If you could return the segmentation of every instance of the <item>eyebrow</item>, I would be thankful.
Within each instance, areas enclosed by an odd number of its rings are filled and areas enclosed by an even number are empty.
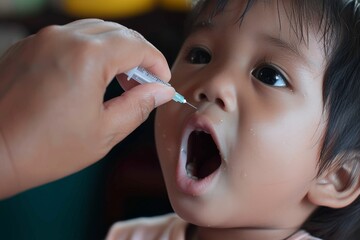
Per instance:
[[[286,41],[279,38],[274,37],[266,34],[260,34],[259,37],[262,40],[276,47],[284,50],[288,52],[289,52],[296,57],[302,58],[303,59],[304,57],[299,50],[298,46],[292,43]]]
[[[258,38],[270,44],[271,45],[281,49],[300,59],[305,60],[305,57],[301,53],[297,45],[295,44],[267,34],[259,34]],[[215,26],[214,22],[210,19],[206,20],[199,21],[192,25],[191,27],[188,35],[192,34],[199,31],[206,30],[210,30],[214,28]]]
[[[214,23],[210,20],[212,19],[208,19],[208,20],[199,21],[192,25],[190,29],[189,34],[203,30],[209,30],[213,28],[214,27]]]

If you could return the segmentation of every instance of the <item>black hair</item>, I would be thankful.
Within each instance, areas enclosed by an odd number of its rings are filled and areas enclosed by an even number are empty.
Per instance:
[[[327,120],[327,126],[322,141],[322,146],[319,153],[318,172],[319,177],[325,171],[332,167],[340,167],[348,161],[352,161],[352,173],[353,178],[349,180],[348,185],[359,184],[360,156],[360,5],[359,0],[274,0],[279,6],[279,2],[290,2],[291,6],[287,11],[290,23],[299,40],[306,41],[310,28],[320,30],[327,63],[323,81],[323,97],[324,109],[323,113]],[[346,207],[339,209],[335,209],[324,207],[318,207],[314,212],[305,222],[302,227],[314,236],[328,240],[350,240],[354,231],[360,226],[360,198],[358,197],[353,203]],[[197,0],[187,23],[187,29],[192,25],[203,12],[211,6],[209,20],[217,15],[222,13],[229,0]],[[246,13],[257,0],[244,0],[244,9],[239,18],[240,25]]]

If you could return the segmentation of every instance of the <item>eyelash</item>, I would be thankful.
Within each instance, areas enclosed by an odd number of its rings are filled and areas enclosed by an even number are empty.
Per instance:
[[[264,84],[275,87],[280,88],[286,88],[290,85],[287,79],[281,71],[270,61],[266,59],[263,59],[261,64],[260,64],[251,71],[252,76],[256,78],[256,79]],[[197,46],[191,46],[186,51],[185,60],[191,64],[206,64],[210,63],[212,57],[211,52],[207,49],[203,47]],[[269,74],[274,74],[276,79],[270,79]],[[200,57],[199,53],[203,54]],[[280,84],[279,81],[283,81]]]
[[[186,51],[185,60],[191,64],[208,64],[211,60],[212,56],[210,51],[207,49],[206,48],[197,46],[198,47],[189,47]],[[200,53],[204,54],[201,56],[197,56],[195,55]]]
[[[270,62],[271,61],[265,60],[251,71],[252,76],[256,78],[256,79],[264,84],[275,87],[280,88],[286,88],[290,86],[290,85],[287,79],[284,75],[281,70],[279,70],[277,66],[273,66],[275,65]],[[266,74],[276,74],[275,79],[269,79],[269,76],[266,76]],[[260,79],[261,77],[266,78],[264,79]],[[268,72],[264,72],[265,69]],[[283,81],[280,84],[279,81]],[[264,76],[259,76],[262,74]]]

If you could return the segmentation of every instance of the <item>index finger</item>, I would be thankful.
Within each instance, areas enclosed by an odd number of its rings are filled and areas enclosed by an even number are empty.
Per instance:
[[[103,50],[104,54],[101,56],[105,57],[106,65],[105,71],[111,75],[109,81],[115,76],[119,74],[127,71],[136,66],[141,66],[156,75],[163,80],[167,82],[170,80],[171,75],[169,67],[164,55],[149,42],[140,34],[133,30],[126,28],[121,28],[115,30],[102,33],[98,36],[103,40],[104,49]]]

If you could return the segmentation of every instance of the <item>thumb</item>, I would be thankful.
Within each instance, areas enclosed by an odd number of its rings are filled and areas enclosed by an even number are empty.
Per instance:
[[[121,141],[147,119],[153,109],[171,100],[174,95],[175,91],[173,88],[160,84],[152,83],[150,84],[145,84],[134,87],[124,93],[120,96],[112,99],[104,103],[105,111],[105,120],[104,125],[106,133],[108,134],[112,145],[114,145]]]

